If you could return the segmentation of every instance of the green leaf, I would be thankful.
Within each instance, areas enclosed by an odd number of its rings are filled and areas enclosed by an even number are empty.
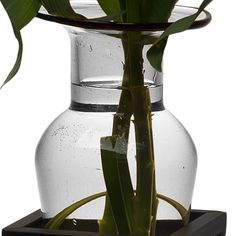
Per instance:
[[[125,6],[125,0],[98,0],[98,2],[101,7],[106,14],[107,16],[104,18],[114,20],[118,22],[123,22],[123,19],[125,19],[127,11],[126,7]],[[105,19],[102,17],[100,18],[98,18],[98,20]]]
[[[8,75],[4,82],[1,86],[0,89],[7,83],[16,75],[19,70],[21,63],[22,59],[23,47],[22,37],[21,36],[20,31],[16,32],[15,31],[15,36],[18,41],[18,52],[16,60],[14,65],[12,69]]]
[[[190,214],[191,206],[189,208],[189,210],[188,210],[179,203],[176,201],[166,196],[159,194],[158,193],[158,198],[168,203],[174,207],[179,213],[180,214],[184,225],[188,224]]]
[[[160,72],[162,72],[162,63],[164,51],[165,48],[168,40],[168,37],[167,37],[162,40],[161,40],[157,43],[156,43],[149,49],[147,53],[147,57],[150,63],[154,68]]]
[[[64,209],[60,212],[54,217],[46,224],[45,228],[54,230],[59,229],[61,225],[69,215],[70,215],[75,211],[84,205],[92,201],[101,197],[106,196],[106,192],[101,192],[85,198],[81,200],[76,202]],[[189,219],[191,207],[190,205],[189,210],[187,210],[180,204],[174,200],[166,196],[159,194],[157,194],[157,197],[162,200],[166,202],[175,208],[180,214],[182,218],[183,223],[186,224],[187,224]]]
[[[86,19],[85,17],[75,12],[72,7],[69,0],[42,0],[42,4],[48,12],[49,14],[70,19],[77,20]]]
[[[192,25],[195,20],[204,9],[212,0],[204,0],[196,13],[190,16],[181,19],[171,24],[164,32],[159,38],[153,46],[149,49],[147,53],[147,57],[151,65],[157,70],[161,72],[162,70],[162,61],[165,48],[167,39],[170,35],[178,33],[186,30]]]
[[[12,69],[8,75],[1,88],[15,76],[19,69],[21,64],[23,49],[22,36],[21,38],[20,30],[24,27],[36,16],[41,5],[41,1],[39,0],[14,0],[16,1],[10,0],[1,0],[1,2],[7,13],[11,22],[12,26],[15,36],[18,41],[18,52],[17,56],[16,61]]]
[[[13,27],[14,31],[19,31],[25,26],[36,16],[41,5],[41,1],[39,0],[1,0],[1,2],[7,13],[9,17]]]
[[[119,0],[98,0],[99,5],[100,5],[103,10],[107,15],[111,15],[121,11],[120,7]]]
[[[64,210],[59,213],[46,224],[45,228],[50,229],[59,229],[61,225],[67,217],[71,214],[76,210],[86,204],[93,200],[94,200],[103,196],[105,196],[106,192],[101,192],[83,199],[77,202],[76,202],[68,207],[64,209]]]
[[[126,157],[127,149],[127,145],[125,137],[114,136],[110,136],[101,138],[101,153],[103,172],[107,190],[107,194],[109,198],[111,205],[112,211],[115,221],[117,227],[118,233],[123,234],[132,234],[133,220],[132,205],[133,207],[133,196],[134,192],[129,189],[131,185],[127,184],[127,178],[123,177],[121,171],[119,170],[125,162],[123,161]]]
[[[114,232],[118,232],[114,217],[114,215],[113,215],[110,201],[108,195],[106,195],[105,206],[104,213],[102,219],[98,221],[99,225],[99,231],[100,233],[109,234],[113,234]]]
[[[132,200],[134,196],[134,192],[130,175],[129,167],[127,157],[127,148],[128,144],[129,136],[130,125],[132,112],[131,101],[131,96],[129,90],[122,90],[120,97],[119,105],[113,119],[113,123],[112,136],[120,136],[124,138],[123,142],[125,149],[121,159],[117,161],[117,170],[119,173],[120,179],[119,183],[123,184],[124,191],[128,197]],[[115,221],[110,201],[107,194],[106,199],[105,208],[102,220],[99,221],[99,232],[107,234],[111,233],[118,232]],[[132,218],[133,206],[132,201],[129,205],[130,208],[129,211]],[[122,83],[122,86],[128,86],[128,82],[124,80]]]
[[[147,3],[146,0],[143,0],[142,3],[143,4],[141,10],[142,8],[142,22],[148,23],[162,22],[166,22],[169,18],[172,11],[177,1],[178,0],[150,0],[147,5]]]

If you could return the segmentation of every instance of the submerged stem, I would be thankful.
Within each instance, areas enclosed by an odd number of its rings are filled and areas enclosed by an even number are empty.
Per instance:
[[[135,235],[150,235],[153,216],[153,213],[156,212],[156,199],[155,195],[156,191],[154,177],[155,169],[154,156],[152,138],[151,110],[150,105],[150,97],[148,88],[144,87],[138,87],[133,89],[132,93],[135,98],[134,107],[134,120],[136,143],[136,150],[137,172],[137,184],[135,200],[135,222],[138,227],[136,229]]]
[[[155,172],[154,151],[153,144],[151,104],[149,90],[149,88],[145,86],[143,72],[143,54],[142,56],[143,46],[140,39],[141,35],[138,33],[127,33],[127,51],[128,51],[126,60],[130,78],[130,88],[134,121],[136,145],[137,180],[136,193],[134,200],[134,235],[146,236],[153,235],[155,231],[155,226],[156,214],[158,202],[156,195]]]
[[[126,65],[128,69],[130,82],[130,89],[132,100],[132,107],[133,111],[136,145],[137,178],[136,194],[134,201],[134,235],[152,235],[155,230],[155,223],[156,217],[157,205],[155,177],[154,153],[153,146],[152,124],[151,115],[151,104],[149,90],[144,84],[143,67],[143,54],[142,56],[143,46],[140,39],[141,35],[138,33],[127,33],[127,50]]]
[[[118,107],[115,115],[113,121],[112,137],[122,137],[125,142],[124,143],[126,150],[128,149],[128,143],[130,126],[130,122],[132,114],[131,99],[131,95],[128,89],[129,85],[129,74],[126,69],[124,72],[122,84],[122,90]],[[115,164],[117,168],[117,172],[119,176],[119,183],[123,187],[126,192],[124,192],[126,203],[126,210],[128,207],[129,217],[131,222],[133,222],[133,204],[134,192],[130,175],[127,157],[127,150],[122,156],[122,160],[117,159]],[[117,224],[117,220],[121,221],[122,219],[115,219],[114,212],[115,208],[120,207],[119,205],[124,203],[120,202],[117,206],[112,205],[109,194],[107,194],[106,197],[105,208],[103,217],[101,221],[99,221],[99,231],[103,233],[110,233],[119,232],[119,228]],[[107,190],[113,186],[109,187],[108,183],[106,183]],[[123,222],[126,221],[128,217],[123,217]],[[126,55],[126,50],[124,50],[124,51]],[[125,233],[130,233],[129,231]],[[115,195],[117,194],[113,193]],[[132,223],[131,226],[132,229]]]
[[[124,233],[139,236],[147,236],[152,235],[155,230],[155,224],[158,201],[156,195],[154,154],[153,143],[151,112],[151,104],[149,90],[144,84],[143,69],[143,46],[140,33],[136,32],[127,32],[123,38],[123,45],[125,57],[125,64],[121,95],[118,108],[116,114],[114,115],[112,136],[101,139],[103,169],[107,192],[105,211],[102,221],[100,223],[100,232],[113,233]],[[131,180],[128,163],[127,156],[130,121],[132,114],[134,117],[134,122],[136,145],[137,178],[136,195],[134,192]],[[118,142],[121,138],[123,143],[122,156],[122,161],[118,150],[115,149],[120,146]],[[114,182],[108,178],[109,174],[109,169],[113,169],[113,174],[118,176],[110,175],[110,178],[114,178]],[[113,143],[113,150],[105,150],[109,143]],[[116,231],[111,232],[111,230],[116,225]],[[113,187],[116,183],[116,188]]]

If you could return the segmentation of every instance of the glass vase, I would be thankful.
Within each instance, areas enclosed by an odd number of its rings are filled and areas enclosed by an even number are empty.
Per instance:
[[[179,220],[183,217],[170,200],[180,205],[186,210],[190,210],[197,166],[197,153],[192,139],[187,131],[178,119],[165,108],[163,102],[163,74],[155,70],[148,62],[146,54],[151,45],[160,35],[163,29],[171,23],[142,25],[138,24],[104,23],[93,21],[75,22],[41,13],[39,17],[64,24],[69,34],[71,41],[71,105],[51,123],[42,136],[36,149],[36,167],[41,203],[41,208],[44,218],[51,218],[74,203],[100,193],[104,193],[98,198],[85,204],[68,216],[69,219],[102,219],[104,212],[107,188],[106,173],[104,161],[111,154],[115,152],[118,157],[115,161],[118,167],[120,181],[125,181],[128,168],[135,197],[139,194],[139,187],[147,188],[151,180],[158,197],[157,219]],[[97,5],[87,4],[80,8],[80,14],[96,17],[100,16],[101,10]],[[172,20],[191,14],[195,9],[177,7],[173,13]],[[191,28],[203,26],[209,21],[209,17],[205,11]],[[110,178],[116,178],[116,168],[112,173],[114,165],[111,164],[107,171],[111,173]],[[149,156],[156,157],[147,164],[145,158]],[[152,171],[153,177],[148,177],[150,165],[153,167]]]

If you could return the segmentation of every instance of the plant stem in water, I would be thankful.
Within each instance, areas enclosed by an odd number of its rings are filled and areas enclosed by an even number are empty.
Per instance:
[[[155,170],[154,157],[151,112],[151,104],[149,90],[144,84],[143,67],[143,46],[140,33],[132,32],[127,32],[123,38],[123,45],[125,57],[125,64],[121,95],[118,108],[116,114],[114,115],[112,135],[101,139],[101,151],[104,175],[107,191],[106,203],[104,215],[100,225],[100,232],[113,233],[124,233],[139,236],[145,236],[154,235],[155,229],[155,224],[158,201],[156,196],[155,177]],[[136,146],[137,178],[136,195],[134,192],[130,176],[127,156],[130,121],[132,114],[134,119]],[[118,149],[121,148],[120,143],[122,141],[122,151]],[[113,169],[113,173],[109,173],[109,169]],[[110,180],[109,177],[114,178],[114,182]],[[115,172],[117,176],[111,175]],[[122,159],[119,152],[122,152]],[[113,143],[111,148],[109,148],[111,143]],[[115,150],[107,150],[113,148]],[[113,185],[117,185],[115,189]]]

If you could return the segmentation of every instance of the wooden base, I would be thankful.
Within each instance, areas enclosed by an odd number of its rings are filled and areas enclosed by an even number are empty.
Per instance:
[[[50,230],[42,228],[46,222],[42,218],[40,209],[33,213],[14,223],[7,227],[2,230],[2,236],[111,236],[107,234],[102,234],[98,233],[98,226],[96,220],[78,220],[75,225],[73,220],[67,220],[62,226],[60,230]],[[175,220],[158,220],[157,225],[156,236],[225,236],[226,232],[226,212],[213,211],[193,210],[192,209],[191,214],[190,223],[186,226],[182,225],[181,221]]]

